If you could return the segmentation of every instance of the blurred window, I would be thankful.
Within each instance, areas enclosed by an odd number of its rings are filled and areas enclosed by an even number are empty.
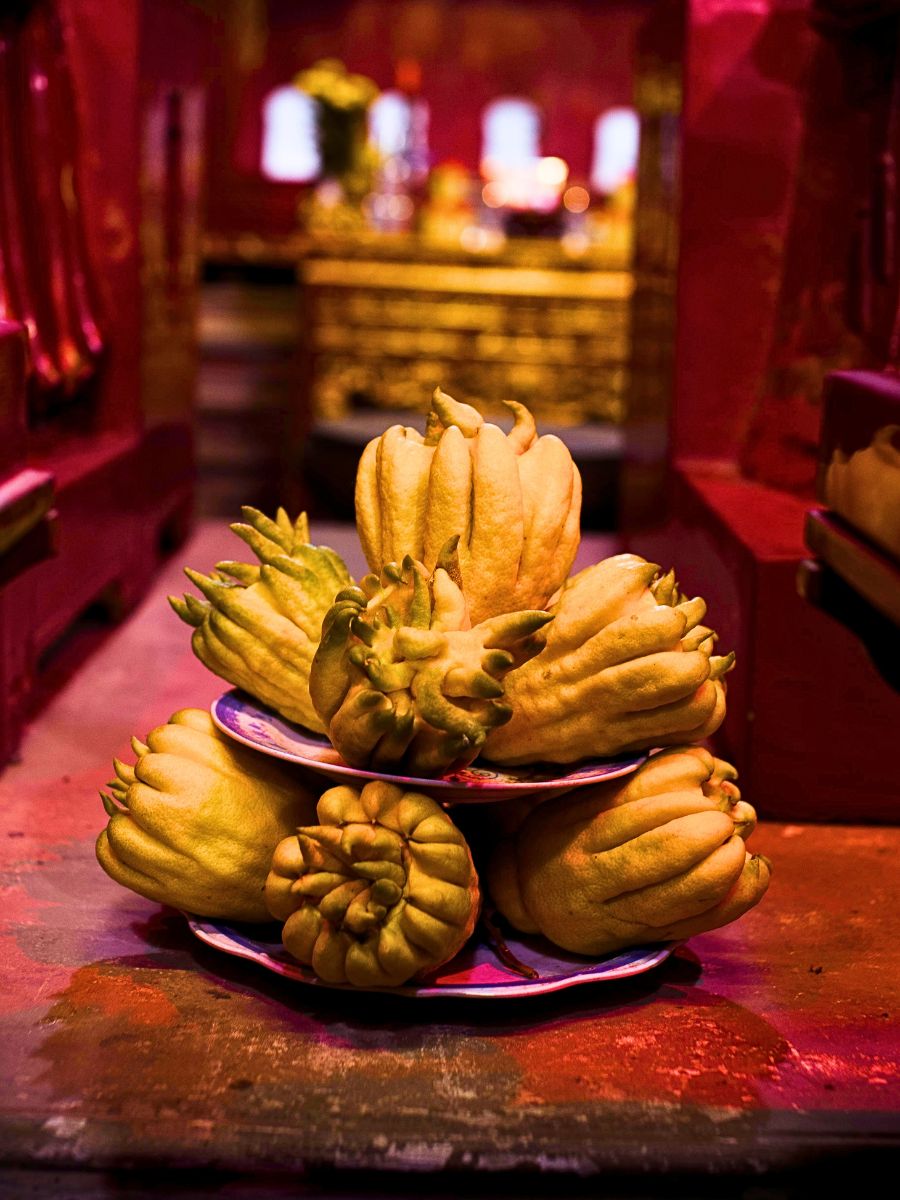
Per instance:
[[[388,159],[401,154],[406,150],[411,141],[412,107],[408,98],[401,91],[384,91],[373,103],[369,111],[369,139],[382,157]]]
[[[635,110],[627,107],[615,107],[607,110],[597,119],[594,129],[594,150],[591,174],[591,184],[596,191],[610,196],[622,185],[634,177],[637,165],[639,141],[639,119]]]
[[[316,103],[312,98],[291,85],[285,85],[268,94],[263,105],[263,130],[261,164],[262,173],[269,179],[288,182],[305,182],[315,178],[320,174],[321,165],[316,133]]]
[[[490,162],[495,169],[520,168],[540,157],[540,114],[536,105],[527,100],[519,98],[502,98],[492,102],[485,108],[482,120],[482,163]]]

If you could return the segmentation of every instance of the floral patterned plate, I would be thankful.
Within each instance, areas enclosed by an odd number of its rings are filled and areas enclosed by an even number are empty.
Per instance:
[[[506,936],[507,947],[519,960],[538,974],[529,980],[505,965],[490,944],[474,937],[453,960],[416,985],[387,989],[366,989],[323,983],[312,971],[293,960],[281,946],[279,926],[233,926],[223,922],[188,916],[188,925],[198,940],[230,955],[252,961],[277,974],[314,987],[358,992],[373,991],[424,999],[466,998],[481,999],[517,998],[541,995],[584,984],[615,980],[643,973],[665,961],[680,943],[670,942],[628,949],[597,961],[564,952],[540,938]]]
[[[326,737],[290,723],[237,689],[219,696],[211,705],[211,718],[222,732],[245,745],[274,757],[296,763],[342,782],[357,780],[385,780],[432,795],[437,799],[459,803],[484,803],[539,793],[556,794],[576,787],[617,778],[634,772],[648,757],[647,753],[583,761],[573,768],[551,764],[541,764],[503,769],[478,764],[439,778],[421,778],[352,768],[342,760]]]

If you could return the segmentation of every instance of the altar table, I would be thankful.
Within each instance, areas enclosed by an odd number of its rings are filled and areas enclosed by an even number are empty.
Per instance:
[[[2,1089],[0,1097],[0,1196],[217,1195],[495,1195],[507,1185],[518,1195],[671,1195],[796,1194],[827,1184],[857,1188],[900,1150],[900,828],[762,823],[750,845],[773,859],[775,878],[763,904],[730,927],[694,938],[649,974],[526,1000],[437,1002],[307,988],[205,947],[193,938],[182,916],[118,887],[97,867],[92,846],[106,819],[99,797],[115,755],[131,762],[129,743],[185,706],[207,706],[225,687],[190,654],[189,632],[170,611],[164,596],[185,591],[181,562],[206,570],[235,551],[225,526],[203,526],[169,564],[137,612],[110,635],[31,726],[17,761],[0,777]],[[319,526],[312,537],[349,553],[353,540],[347,527]],[[586,540],[581,561],[609,550],[598,538]]]
[[[311,239],[297,264],[301,295],[302,360],[307,403],[314,420],[340,420],[360,404],[379,409],[405,408],[425,412],[436,383],[451,393],[477,403],[482,411],[503,412],[502,401],[525,402],[540,422],[620,424],[625,418],[630,346],[629,308],[634,282],[625,254],[597,249],[568,254],[564,242],[512,238],[488,253],[438,245],[411,235]]]

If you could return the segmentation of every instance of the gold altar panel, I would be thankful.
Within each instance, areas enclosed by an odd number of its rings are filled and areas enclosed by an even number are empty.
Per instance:
[[[630,348],[629,305],[634,279],[623,263],[593,250],[573,259],[558,242],[510,244],[487,256],[437,247],[415,237],[362,238],[313,244],[300,262],[309,404],[314,419],[336,420],[358,405],[424,411],[437,384],[491,411],[507,398],[528,404],[539,418],[556,423],[621,422],[625,414]]]

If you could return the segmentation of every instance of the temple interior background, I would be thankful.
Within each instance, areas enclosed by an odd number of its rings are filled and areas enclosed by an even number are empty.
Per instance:
[[[890,746],[896,724],[898,577],[895,367],[898,359],[897,104],[896,6],[892,3],[531,0],[122,0],[20,0],[3,14],[0,463],[1,759],[13,754],[27,722],[111,625],[135,609],[158,567],[202,520],[236,520],[241,504],[309,511],[314,520],[352,520],[355,464],[366,441],[393,422],[422,425],[435,386],[506,422],[505,399],[522,402],[568,443],[584,477],[584,528],[662,563],[677,562],[687,588],[700,579],[723,637],[746,666],[732,686],[722,741],[775,814],[806,813],[811,778],[820,816],[841,810],[840,791],[862,735],[873,749]],[[874,751],[864,816],[896,816],[896,781]]]
[[[316,20],[295,3],[258,6],[225,31],[227,65],[210,90],[206,143],[208,180],[202,256],[199,460],[209,486],[204,502],[234,508],[237,491],[271,505],[279,477],[294,491],[302,474],[312,509],[353,519],[351,478],[361,446],[387,424],[426,411],[436,385],[502,415],[504,399],[525,401],[546,425],[565,427],[589,476],[592,522],[613,528],[628,383],[630,272],[639,119],[634,104],[636,38],[647,4],[582,5],[376,4],[321,5]],[[325,91],[354,76],[371,84],[358,101],[368,157],[339,201],[319,157],[314,99],[295,84],[299,68],[333,61],[337,73],[322,76]],[[306,426],[285,459],[276,433],[299,347],[303,355]]]

